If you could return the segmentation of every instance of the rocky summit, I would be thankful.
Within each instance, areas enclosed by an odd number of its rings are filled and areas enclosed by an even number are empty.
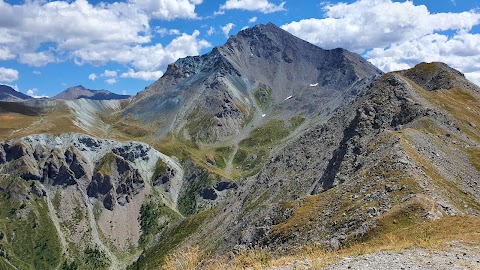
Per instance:
[[[480,88],[466,79],[463,74],[443,63],[421,63],[410,69],[385,74],[358,55],[342,49],[324,50],[298,38],[270,23],[243,30],[206,55],[183,58],[170,65],[163,76],[135,96],[125,100],[85,99],[59,100],[37,100],[0,103],[0,269],[341,269],[379,267],[412,267],[427,269],[448,265],[472,270],[480,266],[473,258],[478,258],[480,218]],[[427,250],[432,255],[427,263]]]

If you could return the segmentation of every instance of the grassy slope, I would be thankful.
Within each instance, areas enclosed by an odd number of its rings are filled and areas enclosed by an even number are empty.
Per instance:
[[[61,263],[61,245],[55,228],[48,215],[48,208],[44,199],[38,197],[30,192],[29,182],[18,178],[1,176],[0,181],[0,185],[5,191],[0,194],[0,231],[3,233],[4,237],[0,244],[7,253],[1,260],[7,259],[11,264],[26,269],[53,269]],[[26,199],[27,195],[30,199]]]

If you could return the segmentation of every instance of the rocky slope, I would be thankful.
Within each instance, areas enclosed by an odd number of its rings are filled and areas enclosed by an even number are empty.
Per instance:
[[[112,269],[116,269],[126,262],[121,254],[132,256],[138,246],[142,232],[145,238],[145,230],[140,223],[141,205],[150,201],[163,205],[163,211],[170,214],[162,216],[165,225],[179,217],[176,208],[178,193],[182,185],[183,171],[177,161],[160,153],[144,143],[130,142],[123,143],[111,140],[101,140],[78,134],[64,134],[58,137],[43,134],[30,136],[5,142],[0,144],[0,173],[20,177],[27,181],[34,180],[39,184],[31,184],[38,190],[33,192],[53,205],[51,210],[52,220],[58,220],[57,234],[64,240],[63,252],[74,258],[89,248],[98,249],[100,253],[104,254]],[[12,256],[19,255],[20,250],[13,250]],[[170,185],[168,191],[164,188],[166,184]]]
[[[69,88],[53,97],[53,99],[68,100],[84,99],[99,100],[112,100],[127,99],[131,96],[127,95],[119,95],[111,92],[107,90],[91,90],[86,88],[81,85]]]
[[[0,101],[13,102],[17,102],[26,100],[33,99],[33,98],[29,96],[15,90],[9,86],[5,85],[0,85]]]
[[[247,126],[259,126],[272,119],[288,120],[296,115],[304,115],[315,119],[320,116],[327,117],[373,78],[382,73],[378,69],[357,55],[342,49],[324,50],[294,36],[272,24],[266,24],[244,30],[229,39],[225,45],[214,49],[206,55],[183,58],[170,65],[162,77],[136,96],[133,103],[123,112],[123,116],[132,116],[141,121],[148,123],[156,122],[160,137],[170,132],[189,139],[209,143],[223,141],[242,133],[242,129]]]
[[[340,109],[324,124],[311,128],[276,152],[259,174],[243,180],[235,194],[209,212],[204,213],[207,217],[200,222],[199,228],[184,243],[189,246],[201,243],[204,248],[216,250],[220,253],[236,249],[262,247],[278,251],[313,246],[335,249],[356,241],[366,241],[384,233],[453,215],[465,215],[476,216],[480,215],[480,170],[478,159],[480,140],[478,129],[480,110],[479,88],[464,79],[463,75],[441,63],[423,63],[410,70],[384,75],[362,91],[356,99]],[[454,80],[445,85],[444,74],[454,75]],[[138,267],[155,260],[151,258],[138,261]]]

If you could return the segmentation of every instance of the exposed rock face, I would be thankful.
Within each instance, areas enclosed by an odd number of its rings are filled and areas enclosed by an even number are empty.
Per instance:
[[[463,132],[476,133],[475,128],[448,106],[438,101],[438,94],[428,90],[437,89],[443,95],[455,97],[455,90],[440,90],[445,84],[436,75],[414,73],[415,69],[404,72],[386,74],[362,91],[357,99],[346,105],[324,124],[310,129],[272,156],[268,163],[259,174],[248,179],[238,189],[235,196],[218,206],[218,215],[204,225],[213,231],[198,233],[198,239],[222,235],[228,239],[222,242],[220,250],[228,250],[236,244],[247,246],[265,245],[272,248],[290,248],[295,245],[320,244],[336,249],[345,242],[365,234],[373,228],[378,220],[393,208],[413,210],[419,218],[434,219],[445,215],[460,214],[480,214],[480,189],[472,179],[480,179],[480,172],[471,162],[471,149],[478,149],[480,143]],[[468,96],[470,101],[480,105],[477,86],[467,82],[460,97]],[[427,84],[433,89],[425,89],[400,74],[417,74],[419,81],[433,80]],[[204,195],[211,195],[207,189]],[[219,244],[213,240],[212,246]]]
[[[282,118],[288,118],[298,114],[307,114],[313,117],[330,115],[334,110],[367,84],[372,78],[381,74],[379,70],[359,56],[342,49],[324,50],[294,36],[272,24],[258,26],[242,31],[236,36],[230,38],[224,46],[214,48],[211,52],[205,55],[180,59],[169,66],[163,77],[154,83],[134,98],[134,103],[124,111],[124,115],[135,116],[143,122],[161,121],[160,135],[182,131],[193,139],[208,142],[222,141],[239,132],[255,115],[274,114]],[[269,89],[268,94],[260,98],[262,89]]]
[[[47,185],[60,186],[66,187],[76,185],[85,190],[88,196],[102,200],[105,207],[110,210],[116,205],[124,206],[145,187],[145,182],[150,180],[157,160],[162,159],[164,163],[171,172],[170,177],[175,177],[174,168],[178,168],[176,162],[168,158],[144,143],[137,143],[133,142],[123,143],[107,140],[99,140],[85,135],[75,134],[66,134],[59,137],[48,135],[34,135],[0,144],[0,165],[5,172],[17,175],[27,180],[37,180]]]

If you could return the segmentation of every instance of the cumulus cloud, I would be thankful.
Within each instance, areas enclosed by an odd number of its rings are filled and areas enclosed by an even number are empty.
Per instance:
[[[132,78],[146,80],[156,80],[164,74],[160,71],[165,69],[169,63],[173,62],[180,58],[191,55],[198,55],[202,49],[213,46],[208,42],[198,38],[200,33],[197,29],[190,35],[185,33],[173,39],[171,43],[164,47],[160,44],[145,47],[137,46],[119,54],[113,57],[117,62],[126,62],[131,63],[132,68],[128,72],[122,73],[120,77],[127,78]]]
[[[130,78],[143,80],[148,81],[156,80],[160,78],[163,74],[163,72],[161,71],[139,71],[135,72],[133,69],[129,69],[128,72],[122,73],[121,76],[123,78]]]
[[[89,75],[88,78],[88,79],[93,81],[99,77],[94,73],[93,73]]]
[[[49,52],[39,52],[37,53],[24,53],[19,55],[19,62],[27,64],[31,66],[40,67],[44,66],[50,63],[52,63],[56,61],[55,57]]]
[[[9,48],[3,47],[0,46],[0,61],[6,60],[10,60],[15,58],[16,56],[15,54],[11,52]]]
[[[189,19],[197,18],[197,14],[195,12],[195,7],[203,2],[203,0],[131,0],[131,3],[137,7],[143,10],[150,16],[154,18],[159,19],[170,20],[178,18],[191,18]]]
[[[231,23],[229,23],[227,24],[221,28],[224,35],[228,38],[229,36],[230,31],[235,27],[235,24]]]
[[[115,71],[109,70],[105,70],[102,75],[102,77],[115,77],[117,76],[117,72]]]
[[[27,90],[26,94],[34,98],[48,98],[48,96],[46,95],[37,95],[38,90],[37,88],[34,88]]]
[[[19,74],[17,70],[8,68],[0,67],[0,82],[12,82],[18,80],[19,76]]]
[[[210,36],[214,34],[215,32],[215,28],[214,27],[210,27],[208,31],[207,32],[207,36]]]
[[[156,29],[157,34],[158,33],[163,37],[167,35],[180,35],[181,33],[181,31],[177,29],[173,29],[161,28],[162,27]]]
[[[350,4],[346,3],[328,4],[324,6],[325,18],[314,18],[291,22],[281,27],[293,34],[325,49],[330,49],[341,47],[363,54],[372,63],[385,71],[389,71],[408,68],[422,61],[442,61],[465,73],[468,78],[475,78],[474,74],[480,71],[479,61],[480,57],[480,36],[470,33],[473,27],[480,24],[480,13],[474,10],[460,13],[432,13],[423,5],[415,5],[412,1],[396,2],[389,0],[360,0]],[[454,34],[446,34],[447,30]]]
[[[187,55],[198,55],[201,49],[212,46],[207,41],[198,38],[199,32],[197,31],[190,35],[175,29],[158,28],[152,31],[149,24],[152,19],[158,19],[169,20],[179,18],[197,18],[195,7],[202,4],[203,0],[128,0],[121,2],[91,4],[86,0],[62,1],[26,1],[22,4],[12,5],[0,0],[0,56],[0,60],[10,60],[15,59],[20,63],[38,67],[57,62],[72,61],[78,65],[88,64],[97,65],[103,65],[109,62],[116,62],[124,65],[136,71],[156,72],[165,68],[167,64]],[[159,43],[152,44],[152,38],[156,31],[161,35],[166,34],[178,36],[169,44],[163,45]],[[2,70],[3,77],[10,81],[14,80],[11,73]],[[90,74],[89,79],[94,80],[99,76],[107,74]]]
[[[115,78],[111,78],[106,80],[105,81],[105,82],[111,85],[117,83],[117,80]]]
[[[266,14],[285,10],[284,6],[286,2],[282,2],[277,5],[266,0],[227,0],[224,4],[220,6],[220,10],[228,10],[235,9],[251,11],[259,11]]]
[[[130,3],[115,2],[110,4],[101,3],[94,6],[85,0],[77,0],[73,2],[59,1],[50,2],[42,1],[27,1],[21,5],[11,5],[0,0],[0,14],[2,14],[0,21],[0,48],[9,48],[8,54],[1,50],[2,59],[6,55],[11,58],[12,54],[19,58],[19,62],[35,66],[42,66],[57,60],[53,52],[64,57],[72,57],[86,50],[101,51],[109,48],[115,50],[126,44],[144,44],[151,41],[148,15]],[[49,48],[44,47],[47,43]]]
[[[248,22],[251,23],[253,23],[257,21],[257,17],[253,17],[251,18],[250,18]]]

